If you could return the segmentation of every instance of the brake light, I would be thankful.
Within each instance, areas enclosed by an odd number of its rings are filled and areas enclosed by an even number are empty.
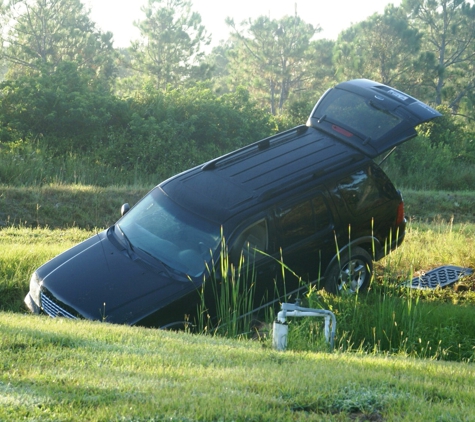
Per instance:
[[[352,137],[353,135],[352,133],[336,125],[332,125],[332,129],[341,134],[342,134],[347,137]]]
[[[402,200],[399,204],[397,211],[396,224],[396,226],[399,226],[404,220],[404,203]]]

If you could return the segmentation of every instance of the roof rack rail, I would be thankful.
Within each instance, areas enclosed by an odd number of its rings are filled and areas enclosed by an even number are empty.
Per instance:
[[[342,167],[348,166],[358,162],[364,159],[365,157],[363,154],[357,153],[337,164],[333,164],[316,171],[311,172],[304,176],[299,176],[293,180],[289,182],[284,185],[266,191],[261,194],[262,200],[266,200],[278,195],[283,192],[288,191],[303,185],[308,181],[314,179],[319,178],[325,175],[329,175]]]
[[[286,131],[279,133],[250,144],[241,148],[219,157],[212,160],[204,164],[200,169],[204,171],[211,170],[215,169],[217,164],[235,156],[239,155],[247,151],[257,148],[257,150],[264,150],[270,147],[272,141],[280,140],[284,140],[289,135],[294,133],[300,135],[304,133],[308,130],[308,126],[304,125],[300,125]]]

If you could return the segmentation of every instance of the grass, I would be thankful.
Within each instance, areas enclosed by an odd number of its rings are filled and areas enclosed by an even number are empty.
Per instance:
[[[116,185],[124,186],[129,185],[138,186],[148,185],[152,186],[157,183],[158,173],[151,174],[143,169],[138,160],[131,166],[130,159],[128,165],[121,161],[120,165],[111,164],[110,159],[103,160],[100,155],[108,155],[102,149],[104,145],[97,145],[95,151],[87,153],[79,153],[66,150],[60,151],[49,150],[43,146],[38,145],[38,140],[25,139],[10,143],[1,143],[0,148],[0,182],[9,186],[30,186],[38,187],[54,185],[64,185],[100,186],[105,187]]]
[[[466,267],[470,267],[475,268],[475,256],[472,254],[475,249],[475,224],[465,223],[454,224],[453,220],[446,221],[440,218],[437,218],[429,222],[414,222],[409,225],[406,237],[411,241],[403,243],[397,254],[391,255],[391,261],[392,265],[397,265],[399,274],[410,273],[412,268],[415,271],[427,271],[434,267],[451,264]],[[392,271],[391,264],[388,268]],[[383,261],[387,263],[390,261]]]
[[[7,227],[12,226],[62,228],[76,227],[92,230],[97,227],[107,227],[115,222],[119,218],[121,205],[127,201],[131,206],[155,185],[128,186],[122,187],[115,186],[103,187],[79,185],[50,184],[39,186],[12,186],[0,185],[0,227]],[[420,191],[409,189],[402,189],[405,201],[406,214],[411,221],[420,223],[438,221],[449,221],[453,218],[453,224],[475,223],[475,192]]]
[[[350,296],[330,296],[313,289],[304,305],[332,310],[337,316],[337,335],[335,343],[337,350],[373,354],[386,354],[445,360],[474,361],[475,323],[472,316],[475,303],[475,276],[466,277],[454,286],[426,292],[399,287],[402,281],[411,279],[416,271],[427,271],[442,264],[451,264],[475,268],[475,257],[471,255],[475,225],[471,224],[456,225],[438,220],[432,223],[410,223],[406,240],[398,250],[375,265],[375,276],[369,294]],[[94,233],[76,228],[61,230],[9,227],[0,231],[0,289],[1,296],[0,310],[20,312],[24,311],[23,298],[28,290],[29,279],[34,269],[52,257]],[[204,320],[200,326],[201,332],[237,337],[243,333],[249,332],[250,319],[237,319],[238,313],[249,310],[250,302],[242,293],[241,288],[252,289],[254,282],[252,277],[246,281],[245,275],[228,280],[232,288],[220,290],[218,313],[218,324]],[[327,350],[322,334],[322,323],[310,319],[292,320],[290,330],[289,349],[315,352]],[[263,326],[259,334],[268,339],[269,327]],[[204,311],[209,304],[203,304]]]
[[[349,353],[275,352],[263,343],[96,323],[5,313],[0,313],[0,349],[2,354],[0,377],[0,420],[59,421],[79,420],[98,421],[292,421],[298,420],[321,421],[371,420],[376,421],[410,421],[419,420],[458,421],[471,420],[475,411],[474,366],[463,363],[438,362],[397,357],[367,356]]]
[[[0,186],[0,226],[65,228],[76,227],[91,230],[97,227],[107,227],[114,223],[120,216],[120,208],[123,203],[128,202],[132,205],[136,202],[153,186],[136,188],[128,187],[104,187],[77,185],[56,185],[22,187]]]
[[[453,220],[453,224],[459,224],[475,222],[475,191],[418,190],[406,188],[401,188],[405,204],[406,217],[412,221],[423,222],[427,221],[442,220],[448,221]]]
[[[113,221],[121,203],[141,194],[133,189],[50,186],[39,188],[5,188],[0,196],[2,214],[11,216],[0,232],[0,420],[87,421],[239,421],[294,420],[341,421],[352,420],[395,421],[408,420],[469,421],[475,415],[473,362],[475,341],[473,315],[475,300],[475,276],[468,277],[454,287],[428,292],[419,292],[396,287],[402,281],[441,265],[451,264],[475,268],[473,249],[475,227],[468,211],[472,195],[464,194],[460,201],[466,211],[455,219],[432,218],[406,195],[407,208],[414,217],[408,226],[406,240],[397,251],[375,265],[375,275],[369,295],[331,297],[313,290],[307,299],[309,306],[331,308],[337,316],[336,351],[330,355],[322,336],[322,324],[314,319],[291,320],[287,353],[272,351],[270,338],[264,336],[258,341],[179,333],[24,315],[23,301],[32,270],[55,255],[100,230],[100,221]],[[436,212],[436,194],[427,194],[431,214]],[[64,208],[56,223],[54,204],[59,202]],[[76,208],[82,210],[76,220],[71,212]],[[222,334],[236,335],[234,328]],[[231,302],[241,298],[230,297]]]
[[[473,321],[473,305],[455,305],[441,301],[425,300],[413,292],[406,292],[406,295],[398,293],[394,288],[384,290],[379,288],[366,295],[349,297],[320,296],[318,303],[322,308],[331,310],[335,313],[337,321],[337,337],[335,341],[337,350],[373,354],[397,355],[431,359],[473,362],[475,357],[475,321]],[[299,336],[292,343],[292,350],[322,350],[313,339],[313,346],[310,341],[305,341],[305,337],[312,333],[312,325],[317,324],[308,319],[300,323],[298,328]],[[315,331],[322,328],[313,328]]]
[[[29,280],[33,272],[38,266],[79,242],[91,236],[94,232],[73,228],[65,230],[35,229],[24,227],[8,227],[0,230],[0,310],[11,310],[19,312],[23,309],[23,298],[28,290]]]
[[[453,265],[475,269],[474,242],[475,225],[467,223],[456,225],[451,222],[438,219],[432,222],[413,222],[408,225],[406,240],[399,249],[375,264],[374,278],[368,294],[332,296],[315,288],[305,298],[304,305],[313,308],[331,309],[337,317],[337,335],[335,343],[337,350],[375,354],[401,355],[422,358],[473,362],[475,356],[475,321],[473,317],[475,302],[475,275],[471,275],[446,288],[424,291],[411,289],[403,286],[403,282],[410,280],[420,274],[443,265]],[[308,318],[292,321],[289,333],[289,344],[293,350],[325,350],[321,344],[323,323]]]
[[[241,335],[246,332],[250,332],[255,304],[256,275],[253,267],[245,258],[242,250],[238,263],[232,263],[229,257],[225,238],[221,235],[220,255],[219,259],[220,271],[216,272],[216,265],[213,261],[212,268],[206,268],[211,277],[203,283],[200,294],[201,300],[198,312],[198,330],[202,332],[222,335],[233,338]],[[216,316],[214,319],[210,318],[210,308],[212,314]]]

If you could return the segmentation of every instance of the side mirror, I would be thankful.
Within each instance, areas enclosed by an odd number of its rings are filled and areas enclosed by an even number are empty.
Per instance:
[[[121,207],[120,213],[121,211],[121,216],[125,215],[130,209],[130,205],[128,203],[124,203]]]

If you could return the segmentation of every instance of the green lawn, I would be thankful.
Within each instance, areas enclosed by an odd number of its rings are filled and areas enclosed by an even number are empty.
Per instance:
[[[1,356],[0,387],[0,420],[5,421],[236,421],[342,421],[346,420],[391,421],[464,421],[475,420],[475,367],[470,364],[344,353],[276,352],[265,342],[235,340],[114,325],[5,313],[0,313],[0,350]]]

